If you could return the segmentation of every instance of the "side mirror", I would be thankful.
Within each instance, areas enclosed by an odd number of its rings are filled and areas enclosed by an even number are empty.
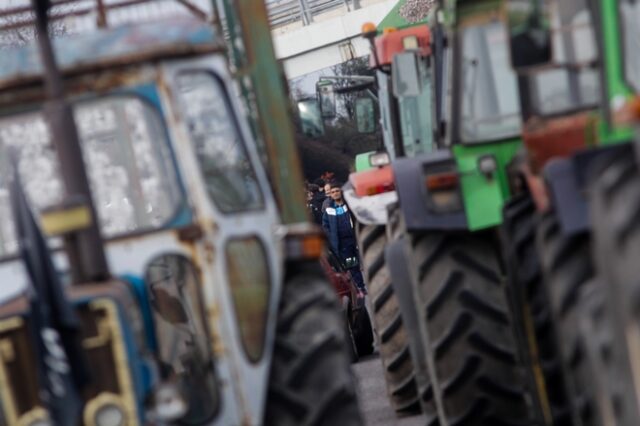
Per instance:
[[[415,53],[405,52],[394,55],[392,69],[392,86],[394,96],[398,98],[403,97],[415,97],[420,95],[422,85],[420,80],[420,76],[418,64],[418,58]]]
[[[507,0],[507,10],[512,68],[518,70],[545,65],[552,62],[552,36],[550,20],[549,0]]]
[[[318,137],[324,134],[324,127],[323,118],[317,100],[313,99],[299,101],[297,105],[299,117],[301,121],[302,129],[304,134],[310,137]]]
[[[316,90],[318,98],[320,102],[320,106],[322,113],[322,118],[334,118],[336,115],[336,101],[335,88],[333,82],[326,80],[319,80],[316,85]]]
[[[373,99],[366,97],[368,98],[357,98],[355,104],[355,109],[357,128],[359,133],[368,134],[375,132],[376,127],[375,118],[375,108]]]

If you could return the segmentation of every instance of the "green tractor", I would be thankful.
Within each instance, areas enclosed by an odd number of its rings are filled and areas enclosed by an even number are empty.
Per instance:
[[[265,4],[251,0],[214,2],[215,20],[190,1],[177,1],[191,16],[158,20],[152,7],[151,20],[133,25],[116,25],[113,13],[145,2],[98,3],[98,7],[34,0],[35,15],[2,26],[37,26],[40,43],[3,50],[0,65],[0,272],[3,284],[0,308],[0,425],[14,425],[264,424],[271,425],[362,425],[347,353],[343,324],[336,298],[317,262],[325,248],[321,231],[307,222],[301,178],[281,74],[274,56]],[[97,17],[97,29],[52,41],[48,35],[49,22],[71,16]],[[30,208],[11,211],[8,193],[12,167],[22,183]],[[50,239],[27,239],[24,223],[30,209]],[[67,284],[50,304],[36,288],[50,290],[58,278]],[[89,375],[71,386],[67,377],[80,372],[84,358]],[[20,250],[33,249],[42,240],[39,256],[19,256]],[[31,9],[20,7],[1,14],[22,16]],[[52,256],[45,269],[33,269],[33,259],[42,262]],[[74,353],[63,340],[71,335],[78,345]],[[61,308],[71,304],[63,319]]]
[[[405,400],[416,396],[429,421],[439,420],[441,424],[496,424],[513,421],[529,424],[542,423],[541,403],[534,397],[534,375],[529,373],[521,348],[524,339],[516,318],[512,318],[510,297],[506,287],[499,230],[503,220],[502,209],[514,192],[508,171],[522,144],[517,77],[510,67],[508,35],[502,1],[441,1],[428,19],[429,25],[388,31],[376,38],[372,62],[378,69],[377,75],[383,133],[390,164],[352,175],[344,194],[359,223],[361,252],[381,344],[389,343],[396,352],[380,349],[386,369],[401,365],[396,359],[412,360],[413,372],[404,372],[410,386],[403,387]]]
[[[637,384],[632,379],[636,360],[634,332],[630,332],[634,275],[629,236],[637,223],[632,186],[636,175],[635,150],[629,123],[637,118],[637,103],[630,102],[638,87],[638,54],[631,46],[637,35],[633,21],[640,11],[636,2],[603,0],[546,2],[512,0],[507,3],[510,25],[512,61],[519,78],[522,109],[525,153],[512,167],[520,192],[505,209],[505,253],[511,272],[510,288],[515,295],[516,313],[528,327],[529,352],[539,359],[537,365],[550,367],[539,375],[539,392],[548,396],[547,423],[585,425],[616,424],[636,424],[638,419]],[[562,407],[552,405],[566,400],[570,418],[562,418]]]

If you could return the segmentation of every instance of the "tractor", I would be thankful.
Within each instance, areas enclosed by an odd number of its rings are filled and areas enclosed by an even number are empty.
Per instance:
[[[191,16],[151,17],[144,22],[117,24],[116,13],[145,1],[67,7],[70,2],[33,1],[31,6],[2,11],[2,16],[28,14],[28,18],[7,23],[0,30],[35,26],[39,43],[3,50],[0,64],[0,275],[4,283],[0,313],[0,424],[19,425],[70,424],[99,425],[176,424],[361,425],[340,308],[318,262],[325,248],[321,231],[307,222],[301,177],[280,70],[274,56],[265,4],[251,0],[214,2],[214,18],[188,0],[178,2]],[[66,284],[57,305],[69,304],[77,318],[80,353],[74,353],[76,364],[57,336],[66,336],[52,302],[37,310],[37,284],[59,280]],[[23,229],[24,211],[32,212],[46,247],[38,259],[50,259],[48,274],[35,274],[26,252],[35,246]],[[64,383],[53,379],[79,370],[85,363],[88,377],[82,387],[73,388],[81,404],[76,410],[56,402]],[[97,29],[51,40],[50,24],[74,16],[97,17]],[[28,209],[11,208],[15,188],[22,188]],[[42,327],[42,317],[54,325]]]
[[[517,194],[504,210],[504,245],[516,315],[520,317],[529,344],[528,351],[539,367],[538,393],[547,396],[545,424],[599,425],[604,424],[636,424],[638,417],[637,394],[630,379],[635,356],[629,348],[634,345],[624,316],[629,312],[631,275],[621,282],[618,278],[623,264],[630,265],[628,251],[633,247],[620,239],[638,222],[631,212],[634,204],[628,184],[633,181],[635,164],[630,123],[637,115],[637,73],[634,68],[638,55],[630,46],[637,32],[624,23],[637,17],[640,10],[633,1],[513,1],[506,4],[510,30],[511,61],[518,77],[523,125],[524,151],[511,166],[513,184]]]
[[[403,373],[401,385],[390,397],[403,396],[402,402],[419,404],[430,422],[469,424],[517,421],[532,425],[542,420],[542,409],[534,391],[536,384],[520,348],[525,338],[512,314],[510,295],[506,286],[500,234],[503,207],[512,197],[509,168],[522,144],[517,77],[510,67],[507,25],[501,2],[493,1],[440,1],[423,25],[398,29],[387,29],[379,36],[375,27],[366,27],[364,33],[373,41],[372,63],[377,69],[378,93],[388,166],[382,155],[371,155],[373,169],[351,175],[344,195],[359,223],[360,245],[388,381],[391,373]],[[385,341],[397,352],[384,353]]]

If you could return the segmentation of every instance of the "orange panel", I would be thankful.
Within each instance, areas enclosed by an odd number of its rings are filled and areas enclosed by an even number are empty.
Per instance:
[[[349,179],[355,190],[357,196],[362,197],[386,191],[382,190],[378,191],[377,188],[384,188],[388,191],[394,189],[394,182],[392,169],[390,165],[379,168],[351,174]]]
[[[523,132],[523,140],[530,159],[533,173],[539,173],[549,159],[560,157],[566,157],[594,143],[597,139],[596,118],[589,112],[559,118],[547,119],[532,118],[525,126]]]
[[[376,38],[375,43],[380,65],[391,65],[395,54],[405,51],[403,43],[403,38],[411,36],[416,36],[418,40],[419,52],[421,56],[427,56],[431,54],[431,35],[429,27],[426,24],[396,31],[389,32]],[[372,55],[371,62],[375,61]],[[375,66],[374,62],[371,66]]]

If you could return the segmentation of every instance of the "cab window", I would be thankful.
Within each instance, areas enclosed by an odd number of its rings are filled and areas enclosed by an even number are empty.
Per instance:
[[[640,21],[640,1],[636,0],[619,0],[621,30],[623,42],[624,60],[625,65],[624,69],[627,82],[633,87],[636,92],[640,92],[640,28],[637,26]]]
[[[516,78],[509,61],[509,48],[506,28],[502,20],[491,14],[484,16],[476,16],[468,18],[468,22],[464,23],[460,33],[461,55],[460,62],[459,101],[461,105],[461,140],[466,143],[476,143],[508,138],[516,136],[520,133],[521,123],[518,92]]]
[[[224,213],[244,212],[263,208],[264,204],[263,198],[255,172],[249,159],[239,127],[229,101],[228,94],[222,82],[211,74],[204,71],[195,71],[181,73],[178,78],[179,99],[192,145],[203,176],[208,194],[217,208]]]
[[[169,149],[168,141],[162,118],[156,109],[145,101],[135,96],[119,95],[77,103],[74,107],[74,115],[82,145],[84,158],[103,235],[109,237],[132,232],[162,227],[174,217],[181,203],[182,197]],[[8,150],[13,149],[17,156],[17,167],[30,202],[36,210],[46,208],[61,202],[64,190],[56,155],[53,148],[49,129],[41,112],[33,111],[0,118],[0,258],[15,253],[17,247],[7,185],[12,170]]]
[[[592,20],[586,0],[573,2],[558,2],[553,24],[553,41],[554,61],[556,65],[553,69],[542,71],[535,76],[533,84],[534,93],[533,100],[536,113],[542,115],[557,114],[596,106],[600,99],[600,84],[598,71],[592,66],[598,58]]]

